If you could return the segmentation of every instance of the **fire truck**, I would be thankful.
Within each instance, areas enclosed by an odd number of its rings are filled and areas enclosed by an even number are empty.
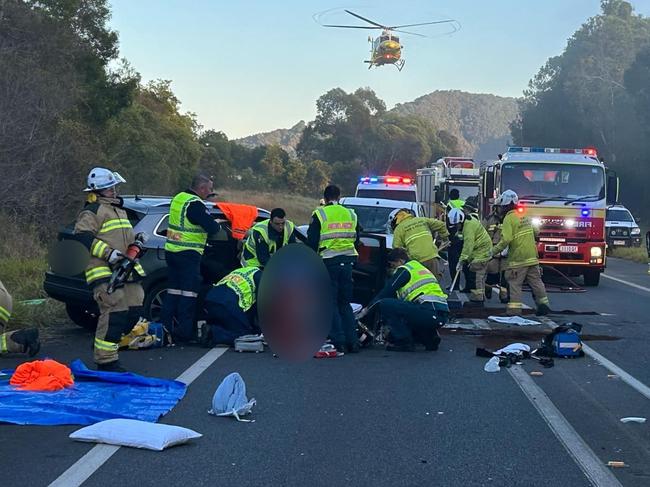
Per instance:
[[[491,212],[495,197],[502,192],[509,189],[514,190],[519,196],[518,212],[529,217],[536,230],[539,257],[542,264],[555,267],[570,276],[582,275],[586,286],[597,286],[606,265],[605,217],[607,205],[617,203],[619,182],[614,171],[607,169],[599,158],[595,148],[569,149],[532,147],[510,147],[500,160],[488,163],[481,168],[479,213],[484,216]]]
[[[460,194],[460,199],[464,200],[468,206],[477,207],[479,190],[479,168],[473,159],[465,157],[444,157],[431,164],[426,168],[418,169],[416,175],[418,199],[424,206],[425,214],[429,217],[442,218],[445,212],[445,205],[449,199],[449,192],[453,189],[457,189]]]

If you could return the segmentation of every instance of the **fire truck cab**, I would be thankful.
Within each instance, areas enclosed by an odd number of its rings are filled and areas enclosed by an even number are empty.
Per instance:
[[[618,196],[618,179],[613,171],[606,169],[595,148],[577,149],[568,149],[533,147],[509,147],[506,153],[498,160],[481,167],[479,212],[483,218],[491,213],[494,200],[498,194],[509,189],[515,191],[519,197],[518,212],[530,218],[536,230],[539,257],[542,264],[556,267],[569,275],[582,275],[586,286],[597,286],[606,264],[605,215],[607,206],[616,203]]]

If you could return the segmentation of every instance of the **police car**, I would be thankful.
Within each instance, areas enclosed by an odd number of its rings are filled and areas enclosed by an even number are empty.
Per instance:
[[[608,248],[623,247],[640,247],[642,239],[641,236],[641,231],[633,216],[625,206],[621,205],[612,205],[607,208],[605,225],[606,229],[606,237]]]
[[[417,202],[417,192],[414,178],[403,176],[398,176],[386,175],[384,176],[367,176],[361,178],[356,188],[355,197],[362,198],[371,198],[387,200],[394,200],[404,202]]]

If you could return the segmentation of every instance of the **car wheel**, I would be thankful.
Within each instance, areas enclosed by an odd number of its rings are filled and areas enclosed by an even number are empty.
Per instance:
[[[148,319],[153,322],[160,321],[161,317],[162,307],[167,290],[167,286],[165,282],[161,282],[152,286],[150,290],[146,294],[143,305],[144,309],[144,313],[147,318]]]
[[[595,287],[599,285],[600,277],[600,271],[591,269],[584,271],[584,282],[585,286],[590,287]]]
[[[96,329],[98,320],[98,315],[89,311],[83,307],[69,304],[66,304],[66,311],[68,316],[75,324],[88,330],[93,331]]]

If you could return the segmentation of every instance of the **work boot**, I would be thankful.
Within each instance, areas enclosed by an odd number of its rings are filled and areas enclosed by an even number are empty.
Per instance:
[[[10,339],[16,343],[23,346],[23,352],[28,354],[29,357],[33,357],[39,352],[40,348],[39,331],[35,328],[31,328],[27,329],[22,329],[11,334]]]
[[[547,315],[551,313],[551,311],[550,307],[546,304],[539,304],[537,307],[536,315],[539,316],[543,316]]]
[[[115,361],[101,364],[97,364],[97,370],[99,371],[110,372],[123,373],[128,371],[121,365],[119,361]]]
[[[342,353],[344,354],[346,351],[346,347],[344,343],[333,343],[334,346],[337,352]]]

